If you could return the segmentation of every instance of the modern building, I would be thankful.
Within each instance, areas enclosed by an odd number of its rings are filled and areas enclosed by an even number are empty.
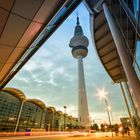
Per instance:
[[[15,131],[16,127],[17,127],[18,119],[19,114],[22,103],[22,102],[26,100],[26,98],[23,92],[17,89],[13,88],[6,88],[1,91],[0,92],[0,131]]]
[[[72,116],[68,116],[67,121],[67,126],[70,131],[72,128]]]
[[[134,129],[136,136],[140,138],[137,132],[139,131],[137,125],[139,124],[140,116],[140,86],[139,77],[140,73],[139,62],[138,58],[140,53],[140,50],[138,45],[140,42],[140,25],[139,21],[140,7],[140,1],[138,0],[135,1],[131,0],[94,0],[96,1],[85,0],[85,4],[89,10],[90,16],[90,26],[93,45],[102,64],[108,74],[111,78],[113,84],[117,83],[120,86],[124,99],[132,125]],[[137,121],[136,126],[133,117],[134,115]]]
[[[40,131],[44,130],[49,131],[60,131],[64,130],[65,127],[69,125],[67,123],[68,115],[69,114],[63,114],[62,111],[55,111],[57,110],[53,107],[46,107],[46,106],[41,100],[35,99],[27,99],[23,92],[21,90],[14,88],[5,88],[1,91],[0,92],[0,132],[5,132],[3,131],[12,132],[25,132],[28,128],[28,131]],[[72,117],[73,116],[69,117],[72,118]],[[68,122],[71,123],[71,122],[72,121]]]
[[[91,33],[94,47],[100,60],[108,74],[111,78],[113,82],[122,85],[122,83],[127,84],[128,90],[132,93],[129,95],[133,97],[130,99],[134,101],[135,110],[136,109],[138,114],[137,114],[140,118],[140,93],[139,95],[140,88],[140,84],[137,73],[136,72],[134,66],[138,66],[137,63],[136,57],[138,52],[138,47],[137,45],[140,40],[140,26],[135,16],[136,14],[134,8],[134,1],[132,0],[119,0],[121,1],[115,0],[111,1],[107,0],[104,1],[100,0],[90,1],[86,0],[86,2],[85,3],[90,13],[90,19]]]
[[[132,127],[131,124],[130,118],[128,117],[122,117],[121,116],[120,121],[122,125],[122,126],[127,127]]]
[[[55,122],[56,130],[61,131],[63,130],[64,126],[63,112],[61,111],[56,111],[56,117]]]
[[[37,99],[26,99],[26,98],[23,92],[17,89],[13,88],[5,88],[1,91],[0,98],[0,110],[1,108],[0,117],[0,130],[3,131],[24,131],[28,128],[32,129],[32,131],[35,127],[35,129],[39,129],[44,128],[43,123],[44,115],[44,111],[46,108],[45,104],[41,101]]]
[[[87,48],[89,43],[88,40],[89,39],[85,36],[84,36],[82,28],[80,25],[79,21],[79,17],[77,15],[77,24],[75,28],[74,36],[73,37],[70,41],[69,45],[72,49],[72,53],[73,57],[77,59],[78,61],[78,115],[79,123],[81,126],[82,127],[88,127],[89,125],[89,116],[87,100],[86,94],[86,90],[84,74],[83,59],[84,58],[87,56],[88,50]]]
[[[56,117],[56,109],[53,107],[47,107],[45,113],[45,121],[44,119],[45,123],[44,121],[45,125],[45,128],[47,128],[47,130],[55,130],[56,124],[55,125]]]
[[[46,107],[44,103],[41,101],[37,99],[27,99],[24,103],[22,109],[20,117],[19,122],[17,129],[17,131],[22,131],[23,129],[23,132],[26,128],[30,128],[33,132],[33,129],[41,129],[43,127],[43,123],[44,115]]]
[[[72,128],[76,130],[77,128],[78,130],[78,119],[74,117],[72,117]]]
[[[64,116],[63,120],[64,118],[64,130],[67,130],[68,127],[67,126],[68,114],[66,113],[64,113],[63,118]]]

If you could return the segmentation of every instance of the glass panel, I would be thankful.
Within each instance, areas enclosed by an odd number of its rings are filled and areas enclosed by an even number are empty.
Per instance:
[[[140,81],[140,41],[139,42],[137,42],[137,47],[136,47],[136,63],[134,64],[135,65],[135,70],[136,70],[137,75]],[[137,63],[137,64],[136,64]]]
[[[10,94],[5,92],[0,92],[0,131],[14,131],[14,130],[16,123],[17,118],[21,103],[21,101],[17,98]]]
[[[18,126],[19,131],[25,131],[26,128],[33,128],[31,129],[36,128],[40,128],[41,126],[41,125],[42,109],[38,106],[37,105],[30,102],[25,102],[23,106],[23,107],[19,123],[19,128]]]

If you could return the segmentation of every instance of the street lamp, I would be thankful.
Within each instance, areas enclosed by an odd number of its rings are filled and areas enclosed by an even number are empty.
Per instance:
[[[106,95],[109,93],[107,92],[106,92],[104,88],[102,89],[97,89],[97,92],[98,90],[97,96],[99,96],[101,100],[104,99],[106,107],[108,117],[109,123],[112,129],[110,114],[109,112],[109,108]],[[111,128],[112,138],[113,136],[112,130]]]
[[[64,109],[64,131],[66,127],[66,108],[68,107],[64,106],[63,105]]]

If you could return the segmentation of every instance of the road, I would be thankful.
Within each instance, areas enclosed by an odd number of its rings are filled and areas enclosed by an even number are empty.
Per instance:
[[[0,140],[112,140],[110,139],[117,140],[136,140],[134,136],[128,137],[130,136],[123,136],[125,137],[119,136],[115,136],[112,138],[113,137],[109,134],[98,133],[96,134],[90,134],[84,133],[86,134],[81,133],[83,134],[69,134],[53,135],[37,136],[23,136],[7,137],[0,137]]]

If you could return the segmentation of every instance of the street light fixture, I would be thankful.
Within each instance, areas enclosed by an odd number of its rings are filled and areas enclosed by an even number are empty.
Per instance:
[[[105,96],[109,93],[107,92],[106,92],[104,88],[102,89],[97,89],[98,92],[97,95],[98,96],[100,97],[100,100],[108,98]]]
[[[108,117],[109,123],[111,127],[111,128],[112,138],[113,136],[112,128],[110,115],[109,110],[109,105],[108,104],[106,94],[107,96],[108,92],[106,92],[104,88],[102,89],[97,89],[98,93],[97,92],[97,96],[99,96],[101,101],[102,100],[104,99],[106,107]]]

